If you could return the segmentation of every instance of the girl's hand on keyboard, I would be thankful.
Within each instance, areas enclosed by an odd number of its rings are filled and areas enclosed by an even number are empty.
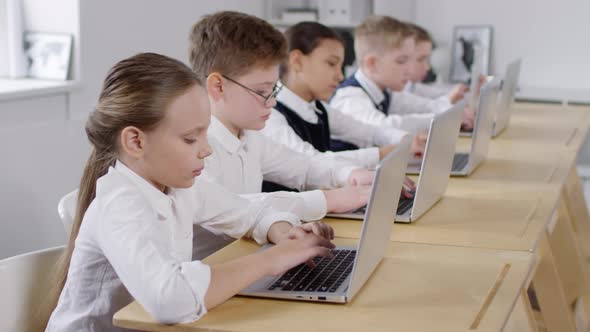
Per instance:
[[[306,232],[301,234],[302,237],[283,241],[268,249],[263,251],[271,264],[270,274],[275,275],[280,275],[293,267],[302,263],[313,264],[313,258],[318,256],[327,257],[332,257],[331,250],[336,246],[327,239],[311,233]]]

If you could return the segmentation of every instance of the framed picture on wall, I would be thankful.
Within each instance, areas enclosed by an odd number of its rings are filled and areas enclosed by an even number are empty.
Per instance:
[[[475,25],[467,26],[456,26],[453,33],[452,52],[451,64],[450,81],[455,83],[466,82],[469,80],[471,73],[471,68],[475,61],[475,47],[480,47],[482,56],[481,62],[482,68],[482,74],[487,75],[489,71],[492,37],[492,27],[488,25],[477,26]]]
[[[67,80],[69,72],[72,47],[72,35],[68,34],[54,33],[30,32],[25,32],[24,37],[24,47],[26,60],[27,76],[32,78],[56,80]]]

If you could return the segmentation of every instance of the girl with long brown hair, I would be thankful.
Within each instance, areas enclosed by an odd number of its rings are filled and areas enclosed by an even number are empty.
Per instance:
[[[324,224],[308,224],[301,226],[295,215],[276,211],[262,203],[251,203],[213,184],[195,180],[204,168],[204,158],[211,154],[206,135],[210,119],[208,99],[200,80],[190,69],[177,60],[151,53],[143,53],[119,62],[108,73],[96,108],[88,117],[86,132],[92,147],[80,184],[76,217],[67,249],[60,266],[55,290],[50,297],[48,331],[107,331],[118,330],[111,324],[113,314],[135,299],[157,320],[166,324],[197,320],[207,312],[256,280],[268,274],[279,274],[318,255],[330,255],[332,229]],[[191,261],[193,222],[211,231],[237,237],[248,236],[260,243],[272,242],[278,244],[267,250],[224,263],[209,266],[199,261]]]

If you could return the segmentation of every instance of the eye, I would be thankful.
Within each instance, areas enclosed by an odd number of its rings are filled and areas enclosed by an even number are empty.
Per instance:
[[[337,63],[331,61],[327,61],[327,63],[330,67],[334,67],[337,66]]]
[[[192,144],[196,142],[197,140],[193,138],[184,138],[185,143],[190,144]]]

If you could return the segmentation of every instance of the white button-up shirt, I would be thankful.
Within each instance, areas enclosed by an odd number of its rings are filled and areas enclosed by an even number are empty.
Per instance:
[[[446,98],[449,103],[450,101],[447,95],[453,87],[452,85],[448,85],[436,83],[429,83],[413,82],[409,81],[404,88],[404,91],[423,97],[432,98]]]
[[[422,96],[414,92],[411,92],[404,89],[403,91],[394,91],[392,95],[393,106],[394,110],[393,111],[399,114],[418,113],[432,113],[434,114],[443,112],[452,107],[449,97],[445,95],[434,98],[432,97]],[[422,88],[418,88],[417,85],[413,85],[414,91],[420,91],[423,93],[428,93]]]
[[[338,89],[329,104],[336,109],[362,122],[376,126],[388,126],[410,132],[422,131],[427,129],[433,116],[432,111],[424,110],[418,114],[412,110],[407,110],[408,104],[402,100],[398,102],[396,94],[391,94],[391,101],[386,115],[377,109],[375,105],[379,105],[385,98],[383,91],[372,81],[364,75],[360,68],[354,74],[362,88],[350,86]]]
[[[327,151],[323,153],[315,149],[313,145],[299,137],[289,125],[284,115],[274,109],[262,132],[265,135],[285,145],[294,150],[313,156],[321,154],[332,157],[325,162],[335,165],[344,159],[352,162],[360,167],[369,168],[374,168],[379,161],[379,149],[372,147],[399,143],[407,132],[391,127],[379,127],[367,124],[341,112],[322,102],[327,114],[331,138],[352,143],[363,149],[337,152]],[[316,108],[315,102],[307,102],[285,86],[277,97],[277,101],[282,103],[306,121],[312,124],[318,124],[318,113],[322,112]]]
[[[322,219],[326,212],[327,208],[324,194],[318,190],[304,191],[310,189],[333,188],[345,185],[351,169],[338,169],[324,163],[325,159],[321,155],[317,157],[311,157],[293,150],[264,136],[260,132],[247,130],[243,131],[239,138],[234,135],[213,115],[207,136],[213,152],[205,161],[206,165],[203,176],[224,186],[233,192],[249,198],[260,199],[264,197],[273,197],[272,202],[297,200],[300,209],[287,208],[287,210],[300,213],[301,219],[306,221]],[[275,182],[284,186],[300,190],[301,192],[261,193],[263,180]],[[284,209],[283,203],[279,203],[279,208]]]
[[[198,179],[193,187],[186,189],[170,189],[166,195],[118,161],[106,174],[97,181],[96,194],[85,215],[76,240],[66,283],[47,327],[47,331],[119,331],[112,324],[113,314],[135,299],[157,320],[166,323],[186,322],[197,320],[207,312],[204,300],[211,278],[210,267],[198,261],[191,261],[193,234],[193,224],[198,224],[213,232],[227,234],[234,237],[250,236],[260,243],[266,243],[268,229],[274,221],[283,220],[298,224],[297,216],[289,213],[280,213],[263,204],[253,204],[215,184]]]

